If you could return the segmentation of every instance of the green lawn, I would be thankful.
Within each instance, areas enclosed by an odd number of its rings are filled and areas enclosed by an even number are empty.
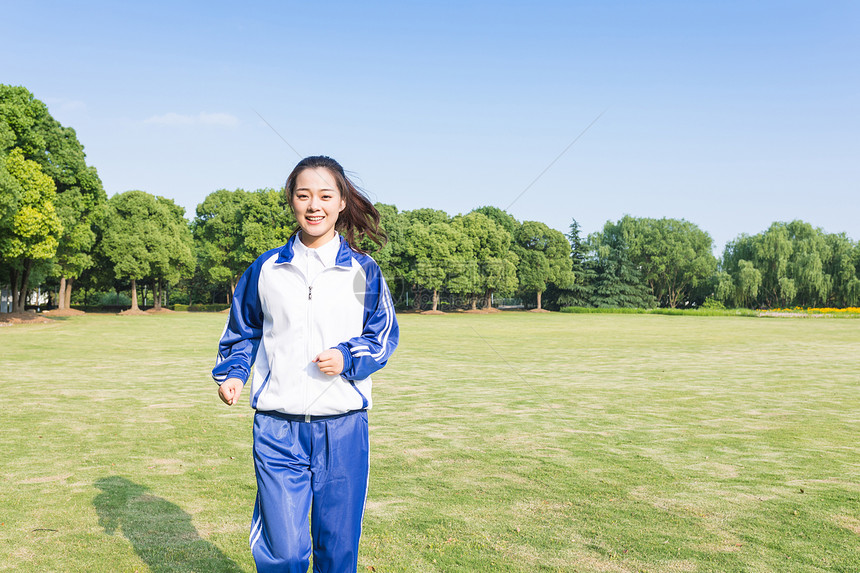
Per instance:
[[[371,479],[359,571],[586,571],[635,572],[860,571],[860,321],[670,316],[506,313],[493,315],[401,316],[401,346],[388,367],[375,376],[375,407],[371,414]],[[254,571],[246,541],[255,490],[250,452],[251,409],[221,405],[208,374],[226,315],[180,313],[156,316],[88,316],[39,325],[0,328],[3,409],[0,415],[0,571]]]

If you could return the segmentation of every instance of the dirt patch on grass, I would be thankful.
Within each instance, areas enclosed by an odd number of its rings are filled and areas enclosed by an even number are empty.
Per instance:
[[[855,534],[860,535],[860,518],[844,515],[840,515],[838,516],[834,516],[833,521],[838,525],[843,528],[847,529]]]
[[[127,309],[129,310],[122,311],[117,314],[121,315],[146,315],[145,311],[144,311],[137,309]]]
[[[431,310],[427,310],[420,313],[420,314],[425,315],[442,315],[447,314],[442,311],[437,310],[435,311]]]
[[[550,311],[545,309],[532,309],[527,312],[538,313],[550,313]]]
[[[144,310],[145,314],[158,314],[173,313],[176,312],[170,309],[164,308],[158,309],[152,308],[145,311]]]
[[[87,314],[83,311],[75,309],[68,308],[66,309],[56,309],[44,312],[43,314],[52,317],[60,317],[77,316],[83,315]]]
[[[40,314],[29,312],[18,312],[16,313],[6,313],[0,314],[0,322],[5,325],[20,324],[41,324],[54,322],[48,318]]]

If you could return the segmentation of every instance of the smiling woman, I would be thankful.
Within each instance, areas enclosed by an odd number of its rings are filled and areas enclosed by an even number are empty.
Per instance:
[[[344,210],[346,203],[339,190],[333,174],[330,170],[323,168],[309,168],[301,171],[295,179],[295,188],[290,197],[290,203],[302,232],[302,241],[308,248],[316,248],[329,242],[336,234],[335,228],[340,212]]]
[[[334,237],[333,230],[341,232],[354,250],[364,253],[356,244],[362,235],[381,245],[385,243],[385,235],[379,230],[380,214],[373,205],[345,174],[342,166],[332,158],[324,156],[311,156],[300,161],[288,177],[285,188],[288,202],[293,209],[302,231],[302,242],[310,248],[309,238],[318,236],[330,239]],[[317,246],[324,244],[326,240],[315,242]]]
[[[250,537],[251,549],[258,571],[306,571],[313,552],[314,571],[355,572],[368,482],[368,411],[372,406],[372,374],[384,366],[397,345],[399,332],[393,302],[378,265],[355,245],[363,235],[379,242],[379,213],[346,177],[341,166],[331,158],[319,156],[303,159],[288,177],[285,192],[300,227],[285,245],[262,254],[243,275],[236,286],[230,317],[220,342],[217,364],[213,372],[222,401],[231,406],[236,404],[253,366],[255,370],[250,392],[251,405],[256,411],[253,434],[257,492]]]

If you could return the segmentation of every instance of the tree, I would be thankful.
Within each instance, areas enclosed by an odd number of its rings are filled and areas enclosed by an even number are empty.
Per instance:
[[[15,147],[19,148],[27,159],[35,161],[53,182],[57,196],[54,202],[55,209],[62,223],[63,233],[59,238],[55,255],[57,272],[60,277],[59,302],[61,309],[66,306],[71,297],[72,283],[92,263],[91,252],[95,243],[94,223],[103,213],[106,196],[96,170],[86,164],[84,150],[73,129],[63,126],[50,115],[46,106],[23,87],[0,85],[0,155]]]
[[[23,312],[32,271],[36,262],[50,260],[56,252],[59,237],[62,232],[62,224],[57,214],[53,203],[56,197],[54,182],[44,174],[38,164],[25,158],[21,150],[15,147],[6,157],[0,156],[3,187],[0,191],[2,202],[6,205],[4,218],[10,226],[0,229],[0,259],[8,274],[13,296],[12,312]],[[10,206],[17,199],[13,214],[9,218]]]
[[[131,281],[132,310],[139,310],[137,294],[137,281],[152,278],[156,283],[156,300],[159,304],[160,281],[174,281],[194,263],[191,253],[191,237],[187,229],[183,231],[183,226],[187,224],[182,216],[184,211],[169,200],[142,191],[132,190],[109,198],[100,249],[107,260],[111,261],[116,279]]]
[[[661,304],[674,308],[680,303],[687,303],[693,289],[713,276],[718,263],[712,252],[712,239],[707,233],[686,220],[638,218],[625,216],[618,223],[627,245],[630,261],[640,269],[654,296]]]
[[[407,240],[415,259],[414,281],[419,287],[432,291],[432,311],[438,311],[439,291],[445,286],[450,275],[458,269],[462,267],[465,239],[458,229],[446,222],[435,222],[428,224],[420,220],[413,220],[407,234]]]
[[[857,300],[860,289],[852,254],[853,244],[846,236],[828,235],[822,230],[802,221],[775,222],[766,231],[752,236],[744,234],[727,244],[721,265],[723,271],[731,277],[735,292],[734,300],[739,304],[770,307],[799,305],[814,306],[828,303],[847,304]],[[723,288],[719,293],[726,297],[727,289]],[[727,284],[727,279],[721,278],[722,283]],[[752,287],[759,284],[757,291]]]
[[[649,308],[654,306],[655,300],[643,278],[641,272],[630,260],[624,237],[618,225],[607,221],[602,232],[593,233],[588,238],[588,245],[591,255],[586,264],[586,268],[591,267],[595,277],[591,291],[590,306],[614,308]]]
[[[860,276],[858,276],[858,264],[860,264],[860,244],[855,244],[844,233],[827,235],[825,239],[831,256],[825,265],[824,271],[831,277],[832,287],[827,302],[829,306],[850,307],[860,305]]]
[[[247,192],[241,189],[233,191],[222,189],[209,194],[196,208],[196,217],[191,224],[197,252],[200,258],[201,268],[212,282],[229,285],[231,296],[241,274],[260,254],[286,242],[295,226],[295,220],[285,203],[282,193],[273,189],[263,189],[253,192]]]
[[[462,256],[457,261],[459,269],[449,280],[450,290],[468,296],[472,310],[477,309],[477,299],[483,296],[487,308],[494,293],[511,293],[517,284],[516,272],[518,257],[511,251],[512,237],[504,228],[494,220],[480,212],[473,211],[465,215],[459,215],[453,218],[451,224],[460,236],[461,245],[460,252]]]
[[[514,250],[521,262],[518,272],[521,291],[537,293],[537,309],[542,309],[542,295],[550,283],[562,288],[569,288],[574,283],[574,276],[572,271],[571,246],[567,239],[562,233],[536,221],[526,221],[516,230]]]
[[[175,204],[173,200],[162,197],[155,197],[156,201],[159,207],[157,224],[159,228],[156,241],[152,241],[150,255],[152,259],[150,265],[150,277],[154,282],[154,306],[157,311],[167,302],[163,287],[175,285],[182,278],[189,277],[195,268],[195,257],[193,239],[189,224],[184,216],[185,212],[184,208]]]
[[[591,295],[591,290],[596,277],[596,273],[589,259],[588,242],[581,237],[580,224],[573,218],[566,236],[570,245],[571,270],[574,276],[573,283],[564,288],[557,288],[550,286],[545,293],[551,300],[546,302],[557,308],[565,306],[588,306]]]

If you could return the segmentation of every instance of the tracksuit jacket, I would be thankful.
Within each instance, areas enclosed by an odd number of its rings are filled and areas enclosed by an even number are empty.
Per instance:
[[[219,384],[234,376],[246,383],[253,365],[255,369],[250,394],[251,407],[261,411],[276,411],[305,417],[328,416],[372,407],[372,373],[384,366],[397,345],[399,334],[392,298],[377,263],[370,256],[355,252],[341,235],[334,266],[325,268],[310,283],[299,265],[293,264],[294,244],[300,237],[296,233],[284,246],[263,253],[244,273],[236,286],[230,316],[220,341],[217,362],[211,374]],[[313,358],[327,348],[337,348],[343,354],[344,370],[339,376],[328,376],[320,372]]]

